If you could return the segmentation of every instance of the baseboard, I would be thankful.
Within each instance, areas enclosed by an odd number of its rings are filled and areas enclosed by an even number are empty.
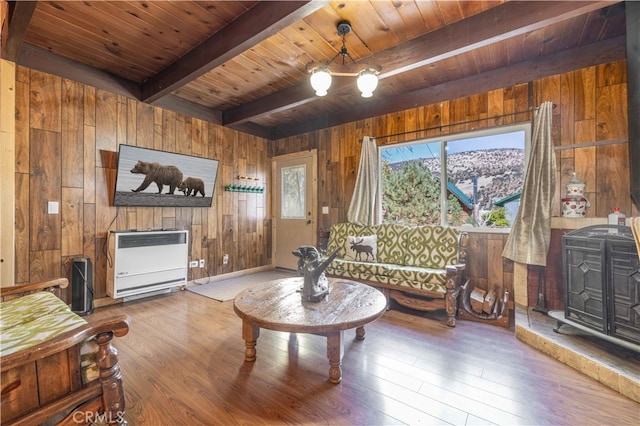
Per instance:
[[[124,303],[148,297],[169,293],[174,290],[184,286],[175,287],[147,292],[129,296],[118,298],[105,297],[96,299],[93,300],[94,308],[99,308],[116,304]]]
[[[154,296],[162,294],[166,294],[170,293],[173,289],[174,288],[167,288],[165,289],[157,290],[138,294],[130,296],[127,296],[123,298],[123,302],[127,302],[145,298]]]
[[[274,265],[266,265],[258,267],[251,268],[213,276],[195,279],[187,282],[186,285],[187,287],[195,285],[201,285],[224,280],[262,272],[265,272],[275,270]]]

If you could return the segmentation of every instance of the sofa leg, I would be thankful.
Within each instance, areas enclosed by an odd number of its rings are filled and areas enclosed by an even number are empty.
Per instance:
[[[451,301],[449,295],[447,295],[445,305],[446,310],[447,314],[447,320],[446,324],[451,327],[455,327],[456,325],[456,316],[457,310],[455,305],[455,299]]]
[[[455,315],[452,315],[448,313],[447,316],[447,320],[446,324],[451,327],[455,327],[456,325],[456,319]]]

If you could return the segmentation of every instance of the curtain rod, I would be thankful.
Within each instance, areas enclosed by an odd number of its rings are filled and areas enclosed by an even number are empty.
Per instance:
[[[505,114],[484,118],[471,120],[463,122],[456,123],[430,127],[431,128],[425,128],[409,131],[379,136],[374,136],[373,139],[382,139],[396,136],[400,136],[408,134],[438,129],[442,130],[444,128],[456,126],[487,120],[507,117],[516,115],[529,113],[535,111],[539,110],[539,107],[523,111]],[[552,104],[552,108],[556,109],[556,104]]]

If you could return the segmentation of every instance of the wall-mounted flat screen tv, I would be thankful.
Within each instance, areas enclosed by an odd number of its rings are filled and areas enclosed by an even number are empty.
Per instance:
[[[212,203],[219,161],[214,159],[209,159],[121,144],[119,148],[118,164],[113,202],[113,206],[205,207],[210,207]]]

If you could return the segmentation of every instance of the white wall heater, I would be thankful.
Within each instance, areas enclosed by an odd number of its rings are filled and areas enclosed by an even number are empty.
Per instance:
[[[187,280],[188,252],[188,230],[159,230],[157,231],[111,231],[114,241],[109,245],[110,258],[108,262],[107,281],[107,294],[113,298],[127,297],[169,288],[186,284]]]

